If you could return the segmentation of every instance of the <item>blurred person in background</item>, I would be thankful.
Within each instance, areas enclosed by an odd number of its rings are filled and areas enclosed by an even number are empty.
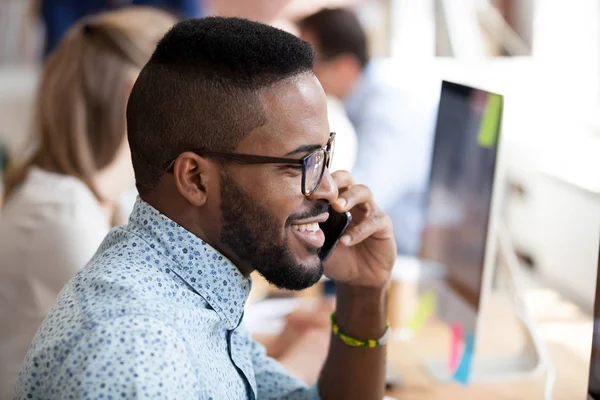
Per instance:
[[[64,284],[88,262],[117,218],[116,205],[121,195],[135,183],[126,134],[125,112],[128,96],[139,71],[150,57],[159,39],[176,20],[168,13],[149,8],[131,8],[83,19],[71,29],[48,59],[42,74],[37,101],[36,130],[40,137],[40,146],[31,161],[23,167],[8,172],[6,178],[6,198],[0,218],[0,372],[0,399],[11,399],[19,369],[34,335]]]
[[[402,65],[394,63],[389,59],[369,59],[366,36],[358,18],[350,9],[338,8],[334,9],[324,9],[299,21],[300,36],[314,46],[317,56],[314,72],[327,93],[341,99],[358,135],[358,151],[356,163],[352,171],[355,181],[369,185],[378,204],[393,220],[398,252],[403,255],[416,255],[419,247],[421,229],[423,220],[435,121],[436,102],[410,92],[401,83]]]
[[[105,11],[115,10],[122,7],[129,6],[149,6],[163,9],[171,13],[180,18],[189,18],[201,16],[202,6],[201,8],[202,0],[41,0],[41,14],[45,27],[46,32],[44,50],[44,54],[47,55],[57,46],[60,40],[67,30],[80,19],[86,16]]]
[[[172,398],[382,398],[384,386],[385,344],[390,335],[385,316],[386,292],[396,253],[390,219],[379,210],[366,186],[354,185],[349,172],[328,173],[335,137],[329,130],[325,95],[313,72],[314,53],[310,45],[288,33],[242,19],[210,18],[180,22],[163,38],[134,85],[127,107],[127,131],[140,196],[127,226],[111,231],[90,263],[68,283],[30,347],[19,376],[17,398],[63,398],[85,392],[87,397],[105,397],[112,394],[127,398],[167,397]],[[250,288],[249,274],[256,269],[271,283],[287,290],[300,290],[317,282],[324,272],[338,282],[333,333],[343,332],[362,340],[333,339],[317,386],[310,388],[286,374],[240,326]],[[316,223],[327,217],[328,204],[339,212],[352,211],[353,223],[325,265],[317,253],[326,238]],[[38,376],[53,375],[38,386]]]

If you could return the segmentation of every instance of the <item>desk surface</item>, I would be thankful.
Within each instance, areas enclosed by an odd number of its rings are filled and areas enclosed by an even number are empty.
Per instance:
[[[433,320],[426,324],[416,338],[406,342],[393,341],[389,346],[388,361],[400,376],[403,386],[386,394],[402,400],[427,400],[431,399],[466,400],[530,400],[543,399],[545,384],[545,374],[528,381],[491,384],[472,385],[464,387],[457,383],[439,383],[430,378],[423,363],[426,357],[440,357],[448,354],[450,335],[448,327],[443,323]],[[577,400],[586,398],[593,324],[591,316],[583,313],[580,308],[562,298],[554,291],[541,288],[528,288],[525,295],[525,303],[532,316],[536,320],[538,332],[548,349],[556,374],[553,396],[554,400]],[[495,298],[485,312],[483,337],[477,338],[482,354],[506,353],[518,350],[525,342],[525,337],[519,329],[519,324],[505,299]],[[261,298],[266,293],[256,290],[256,297]],[[258,279],[253,291],[263,286]],[[315,293],[304,294],[309,296]]]
[[[434,381],[430,378],[423,364],[424,357],[447,354],[450,335],[448,328],[440,322],[432,321],[415,338],[408,342],[395,342],[390,345],[389,362],[400,375],[403,382],[402,388],[387,393],[399,399],[475,399],[479,400],[522,399],[531,400],[544,398],[545,374],[528,381],[473,385],[466,387],[456,383],[442,383]],[[550,291],[529,291],[527,303],[538,323],[539,332],[547,346],[556,372],[553,399],[560,400],[586,399],[589,362],[591,344],[592,322],[590,317],[580,312],[578,308],[564,301]],[[517,321],[505,303],[498,302],[490,306],[493,311],[494,319],[487,318],[483,325],[490,328],[481,339],[481,350],[483,354],[495,352],[509,352],[518,350],[524,342],[524,336],[519,330]]]

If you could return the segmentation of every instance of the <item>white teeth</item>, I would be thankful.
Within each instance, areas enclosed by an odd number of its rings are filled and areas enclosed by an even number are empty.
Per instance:
[[[309,233],[313,233],[317,232],[320,228],[318,223],[310,223],[312,224],[292,225],[292,229],[297,231],[304,232],[308,231]]]

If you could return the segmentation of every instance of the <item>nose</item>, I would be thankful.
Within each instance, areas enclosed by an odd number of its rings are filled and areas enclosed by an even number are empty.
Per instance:
[[[325,168],[322,179],[316,191],[306,198],[314,201],[321,200],[325,200],[329,204],[333,203],[337,199],[338,195],[338,188],[333,178],[329,172],[328,168]]]

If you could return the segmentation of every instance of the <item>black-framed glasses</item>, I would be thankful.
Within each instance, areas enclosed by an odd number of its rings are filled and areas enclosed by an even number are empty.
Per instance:
[[[297,165],[301,166],[302,170],[302,179],[301,188],[302,192],[305,196],[309,196],[317,190],[322,180],[326,168],[330,167],[335,145],[335,132],[331,132],[330,137],[327,143],[324,147],[316,149],[309,154],[299,159],[274,157],[231,153],[212,152],[200,150],[190,150],[201,156],[219,158],[243,164],[274,164]],[[172,172],[176,158],[167,164],[166,171]]]

